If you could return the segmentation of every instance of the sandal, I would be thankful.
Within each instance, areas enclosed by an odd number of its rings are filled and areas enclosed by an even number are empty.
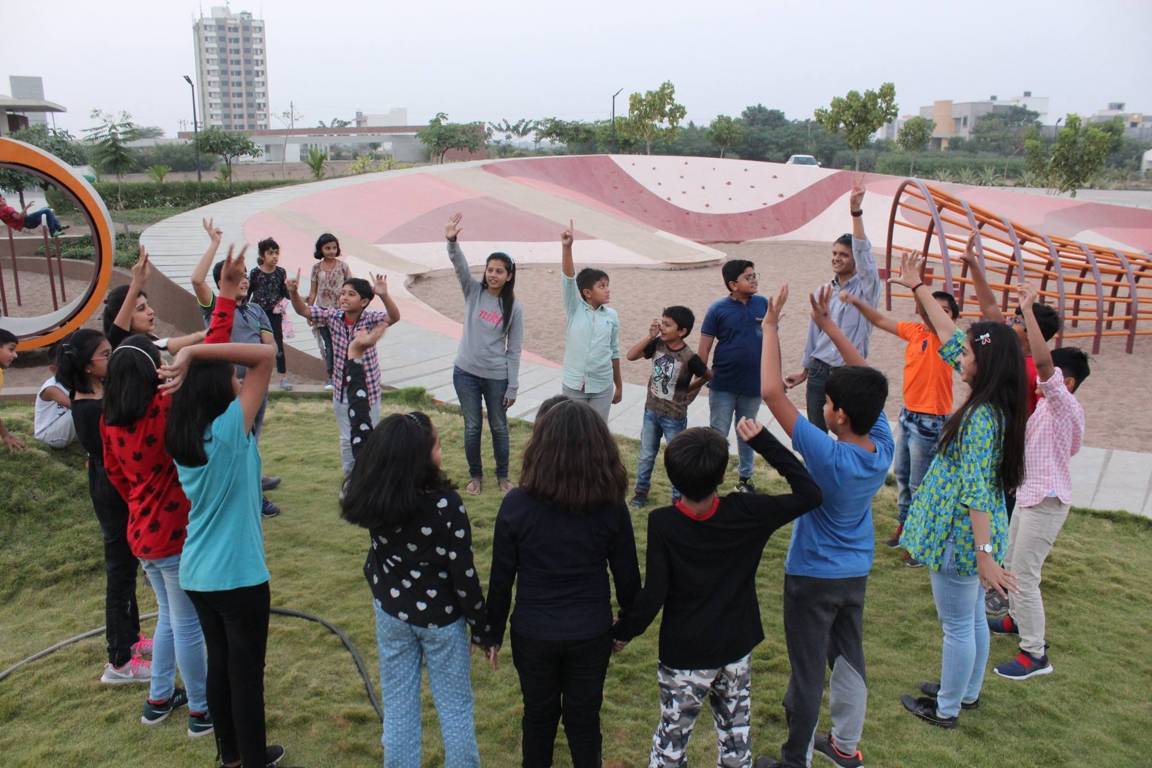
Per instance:
[[[498,482],[499,487],[502,494],[506,494],[515,487],[508,478],[500,478]]]
[[[478,477],[473,477],[465,487],[466,493],[473,496],[480,496],[482,489],[482,479]]]

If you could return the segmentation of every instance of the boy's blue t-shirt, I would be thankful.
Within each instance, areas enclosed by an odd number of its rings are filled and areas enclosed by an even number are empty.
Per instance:
[[[749,396],[760,396],[760,366],[762,343],[761,323],[768,307],[767,299],[755,293],[744,303],[728,297],[716,301],[708,309],[701,327],[701,334],[715,337],[712,366],[713,376],[709,386],[715,390]]]
[[[894,441],[886,416],[882,413],[868,434],[875,446],[875,453],[843,442],[814,426],[802,415],[796,420],[792,435],[793,447],[803,458],[810,474],[820,487],[823,495],[823,505],[796,520],[785,564],[785,573],[790,575],[832,579],[867,576],[872,565],[874,550],[874,533],[872,521],[872,499],[883,484],[893,459]]]
[[[261,462],[254,437],[245,428],[245,417],[238,398],[206,430],[205,451],[209,460],[204,466],[190,467],[177,464],[180,483],[191,504],[186,538],[180,564],[180,584],[183,589],[194,591],[220,591],[262,584],[270,579],[265,563],[263,537],[261,523]]]

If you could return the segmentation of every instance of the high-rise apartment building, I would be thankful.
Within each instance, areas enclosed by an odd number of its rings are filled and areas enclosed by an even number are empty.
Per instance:
[[[218,127],[227,130],[265,130],[269,128],[269,115],[264,20],[254,18],[250,12],[232,13],[228,7],[213,7],[208,17],[202,17],[194,23],[194,33],[200,118],[204,127]]]

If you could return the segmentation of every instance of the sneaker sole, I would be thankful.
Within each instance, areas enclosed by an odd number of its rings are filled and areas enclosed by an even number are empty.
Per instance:
[[[150,684],[150,677],[146,678],[118,679],[107,679],[102,676],[99,681],[103,684],[114,685],[145,684]]]
[[[826,760],[838,766],[844,766],[845,764],[840,762],[832,756],[825,753],[817,749],[813,748],[812,753],[814,755],[818,755],[822,757]],[[854,764],[853,768],[864,768],[865,763],[862,762]]]
[[[211,735],[214,731],[214,726],[203,730],[199,730],[195,731],[189,727],[187,730],[187,735],[191,738],[199,738],[204,736]]]
[[[1025,675],[1008,675],[1001,673],[998,668],[994,668],[994,672],[1001,678],[1016,681],[1023,681],[1035,677],[1050,674],[1055,671],[1051,664],[1046,667],[1037,669]]]
[[[151,720],[144,716],[140,718],[142,724],[146,726],[152,726],[157,725],[165,721],[171,715],[172,709],[156,718]]]

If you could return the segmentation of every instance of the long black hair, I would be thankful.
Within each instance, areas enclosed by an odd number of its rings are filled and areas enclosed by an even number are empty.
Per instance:
[[[180,388],[174,393],[166,429],[165,442],[166,449],[176,463],[185,466],[204,466],[207,462],[207,455],[205,451],[206,433],[212,422],[224,412],[235,398],[233,383],[234,367],[231,363],[220,361],[200,361],[192,363]]]
[[[513,311],[515,299],[514,290],[516,273],[515,262],[508,254],[501,252],[494,252],[488,256],[485,265],[494,260],[499,260],[503,263],[509,276],[502,288],[499,297],[501,303],[503,319],[503,333],[507,334]],[[483,284],[487,289],[486,277]]]
[[[56,362],[57,368],[55,376],[58,383],[72,395],[77,393],[92,394],[93,390],[90,384],[88,375],[84,369],[91,361],[96,350],[106,337],[98,330],[83,328],[70,333],[58,346]]]
[[[125,339],[110,358],[107,375],[104,384],[104,408],[105,422],[111,426],[128,426],[137,422],[145,416],[154,398],[158,384],[157,369],[161,362],[159,350],[146,335],[138,334]]]
[[[337,248],[337,257],[341,257],[341,251],[338,239],[332,233],[323,233],[316,241],[313,257],[317,260],[321,260],[325,257],[322,252],[322,247],[328,243],[336,242]]]
[[[106,335],[110,333],[116,317],[126,298],[130,287],[129,285],[121,285],[110,290],[106,297],[102,317],[102,326]],[[147,294],[141,290],[139,297],[147,298]],[[131,331],[131,327],[126,330]]]
[[[346,485],[341,515],[347,521],[366,528],[377,528],[404,525],[421,510],[421,497],[429,493],[448,490],[454,487],[431,457],[436,438],[434,427],[426,414],[417,411],[406,414],[393,414],[383,419],[373,430],[359,453]]]
[[[943,426],[939,443],[939,451],[947,450],[960,443],[971,412],[980,405],[989,405],[995,410],[1000,420],[1001,461],[996,474],[1002,491],[1009,492],[1017,487],[1023,479],[1025,433],[1027,418],[1027,382],[1023,358],[1015,333],[1006,325],[993,322],[975,322],[968,330],[968,340],[975,358],[976,370],[969,397],[953,414]]]

